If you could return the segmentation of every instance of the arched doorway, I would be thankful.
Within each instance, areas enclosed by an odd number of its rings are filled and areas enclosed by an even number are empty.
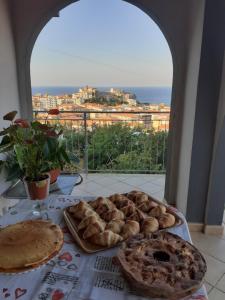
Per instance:
[[[76,60],[87,60],[92,63],[89,70],[93,67],[93,63],[98,63],[98,68],[103,66],[96,60],[85,57],[86,53],[82,54],[76,51],[80,44],[85,41],[86,43],[86,38],[80,40],[79,34],[85,19],[91,18],[93,14],[97,14],[96,18],[89,23],[95,24],[98,23],[100,16],[97,11],[101,9],[101,15],[109,22],[111,11],[107,16],[108,6],[104,7],[101,2],[101,8],[97,7],[96,11],[94,6],[90,7],[93,2],[82,5],[82,3],[89,2],[87,1],[81,2],[71,5],[65,8],[60,16],[61,21],[56,19],[47,24],[39,36],[35,45],[31,63],[34,80],[38,78],[34,77],[38,73],[43,57],[41,45],[42,44],[44,48],[48,43],[51,45],[61,44],[60,45],[68,43],[70,45],[64,49],[56,45],[55,49],[51,46],[46,48],[51,48],[48,59],[45,59],[46,63],[41,71],[42,76],[41,81],[48,71],[50,72],[49,77],[52,79],[52,74],[56,74],[57,70],[61,70],[63,74],[63,65],[70,78],[75,77],[77,72],[80,72],[78,77],[82,77],[82,70],[86,68],[81,66]],[[104,48],[104,38],[98,40],[98,33],[101,37],[108,30],[108,34],[112,39],[116,40],[116,35],[119,35],[122,30],[124,34],[124,45],[130,43],[130,49],[124,54],[120,56],[121,60],[126,60],[126,56],[133,56],[137,60],[145,59],[141,53],[145,51],[150,59],[150,64],[146,59],[146,69],[154,68],[154,74],[149,72],[150,73],[142,77],[141,81],[133,83],[133,86],[144,85],[148,82],[154,86],[158,76],[162,76],[166,73],[170,73],[170,80],[169,85],[172,86],[172,63],[171,54],[166,40],[158,26],[144,13],[135,7],[117,0],[118,4],[114,7],[110,7],[114,9],[114,13],[118,10],[128,24],[127,26],[128,30],[123,28],[118,15],[116,21],[119,23],[116,34],[108,29],[104,29],[104,33],[101,32],[101,28],[97,28],[99,32],[91,32],[91,28],[84,26],[88,35],[85,34],[85,30],[82,28],[82,36],[88,36],[88,43],[84,45],[87,47],[91,44],[91,48],[90,52],[95,50],[97,44],[101,44]],[[134,152],[134,147],[132,144],[128,150],[127,146],[121,153],[114,157],[110,157],[110,161],[106,161],[98,158],[103,156],[103,154],[96,154],[96,147],[93,146],[93,152],[98,159],[98,162],[94,161],[90,163],[90,157],[89,160],[89,169],[91,167],[91,171],[101,170],[107,168],[107,172],[109,166],[110,170],[122,172],[125,167],[125,172],[129,171],[146,172],[157,173],[164,172],[165,168],[165,158],[167,150],[167,132],[169,125],[169,114],[162,110],[162,114],[157,116],[157,114],[147,115],[147,112],[137,120],[136,115],[133,119],[137,126],[144,122],[144,129],[150,129],[150,125],[156,131],[155,135],[158,135],[157,145],[151,145],[146,142],[143,148],[145,148],[145,152],[140,150],[138,152]],[[109,72],[112,78],[113,68],[117,67],[115,78],[121,77],[120,82],[113,82],[112,86],[118,85],[121,86],[128,86],[127,81],[124,81],[130,74],[121,74],[124,66],[115,66],[115,63],[110,61],[110,58],[107,57],[108,66],[105,62],[103,65],[104,69],[100,71],[104,74],[101,80],[105,80]],[[65,36],[71,27],[73,28],[73,37],[71,34],[67,34],[68,42],[66,38],[59,38],[60,34],[60,28],[66,20],[70,20],[69,26],[64,31],[61,35]],[[64,61],[64,64],[60,63],[60,66],[57,66],[57,62],[49,67],[48,63],[55,54],[57,57],[58,61]],[[159,58],[152,58],[154,54],[154,47],[163,52],[164,56]],[[55,40],[52,40],[48,33],[52,30],[54,26],[58,28],[55,31],[57,35]],[[74,57],[79,68],[77,70],[75,63],[74,66],[75,72],[70,74],[69,65],[73,64]],[[108,125],[113,122],[115,123],[120,116],[109,116]],[[85,81],[81,83],[81,86],[91,82],[87,72],[85,74]],[[61,109],[70,110],[71,106],[67,106],[65,104],[60,105]],[[112,43],[109,47],[115,51],[118,50],[116,44]],[[95,86],[107,85],[107,81],[95,83]],[[96,119],[91,122],[99,125],[100,113]],[[81,14],[83,16],[83,20],[75,23],[73,19],[77,20]],[[54,82],[53,85],[61,86],[61,77],[58,82]],[[85,9],[91,10],[92,14],[85,15]],[[144,29],[145,34],[143,40],[139,37]],[[146,155],[147,152],[149,156],[142,160],[138,157]],[[132,31],[133,35],[126,39],[126,36],[129,35],[130,30]],[[71,42],[74,38],[76,42],[74,48]],[[133,19],[131,20],[127,17],[125,18],[127,12],[128,17],[131,15]],[[77,129],[78,127],[74,122],[72,126]],[[131,122],[128,122],[128,117],[126,123],[131,127]],[[51,85],[52,81],[46,83],[47,86]],[[148,75],[151,80],[145,81]],[[157,63],[161,67],[157,69],[156,67]],[[153,121],[148,120],[148,116],[152,118]],[[155,137],[153,137],[151,143],[154,143]],[[135,37],[135,30],[138,26],[137,32]],[[74,34],[74,28],[78,28],[76,32]],[[138,161],[136,165],[134,165],[133,161]],[[159,130],[161,135],[166,135],[162,137],[159,136]],[[48,92],[50,90],[41,90],[44,92]],[[44,97],[42,102],[47,101],[47,96],[45,101]],[[41,59],[39,56],[39,50],[41,53]],[[167,59],[166,66],[163,65]],[[136,67],[136,71],[138,74],[138,67]],[[154,59],[157,61],[154,66]],[[133,73],[133,77],[135,77],[136,73]],[[111,156],[111,152],[106,155]],[[154,191],[158,191],[156,186]],[[135,48],[136,52],[131,49]],[[116,27],[114,23],[112,27]],[[139,42],[140,46],[136,46]],[[39,64],[35,64],[36,60]],[[146,124],[151,122],[151,125]],[[93,35],[95,39],[93,42]],[[107,52],[111,50],[108,48]],[[119,118],[117,122],[121,121]],[[96,77],[99,74],[95,74]],[[52,101],[54,105],[55,101]],[[70,107],[67,109],[64,107]],[[126,165],[124,162],[126,159]],[[151,35],[152,31],[154,34]],[[130,150],[131,147],[133,151]]]

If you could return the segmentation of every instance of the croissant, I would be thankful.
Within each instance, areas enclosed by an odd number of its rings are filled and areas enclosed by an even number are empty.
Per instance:
[[[158,205],[150,210],[149,215],[153,217],[158,217],[162,214],[166,213],[166,206],[159,204],[161,205]]]
[[[145,218],[146,216],[141,210],[137,209],[136,209],[134,213],[126,218],[128,219],[126,220],[133,220],[138,222],[142,222]]]
[[[134,201],[136,197],[137,194],[141,192],[134,190],[128,193],[127,194],[126,196],[131,200]]]
[[[110,202],[107,198],[103,197],[98,197],[96,200],[92,201],[90,201],[88,202],[90,206],[94,209],[97,209],[100,205],[107,204],[109,203],[107,202]]]
[[[110,230],[105,230],[104,232],[96,234],[90,238],[91,242],[98,245],[110,247],[115,245],[119,242],[122,241],[122,237],[119,235],[115,233],[114,233]]]
[[[78,230],[81,230],[85,228],[90,224],[94,224],[95,222],[100,220],[99,216],[94,212],[95,213],[91,215],[86,217],[80,222],[78,226]]]
[[[106,226],[106,230],[110,230],[115,233],[119,234],[121,231],[121,230],[125,223],[123,220],[119,220],[115,219],[116,220],[111,220]]]
[[[167,213],[163,213],[165,214],[160,215],[158,219],[160,229],[161,228],[166,228],[170,227],[174,225],[176,220],[175,221],[175,217],[171,214]]]
[[[126,206],[125,206],[120,209],[124,214],[125,216],[129,216],[133,214],[136,210],[135,206],[133,205],[135,204],[130,204]]]
[[[116,200],[120,200],[122,195],[117,193],[115,194],[114,194],[110,196],[109,195],[109,200],[114,203]]]
[[[120,209],[126,206],[130,205],[134,205],[133,201],[132,201],[129,199],[125,197],[119,200],[116,200],[114,203],[118,209]]]
[[[81,201],[79,203],[75,205],[70,207],[69,210],[69,211],[74,218],[81,219],[85,217],[89,216],[95,213],[92,208],[87,202]]]
[[[159,223],[157,219],[153,217],[149,217],[147,218],[143,221],[142,228],[142,232],[144,232],[146,234],[152,233],[158,230],[159,228]]]
[[[116,208],[112,209],[114,210],[109,210],[109,211],[102,214],[101,217],[101,218],[107,222],[112,221],[110,220],[116,219],[123,220],[125,216],[124,217],[124,213]]]
[[[148,199],[147,201],[143,201],[138,207],[141,211],[146,212],[148,212],[152,207],[151,203]]]
[[[122,229],[121,236],[125,239],[129,238],[130,237],[139,233],[140,231],[140,226],[138,222],[132,220],[128,220]]]
[[[99,201],[99,204],[95,211],[100,215],[115,208],[116,208],[114,204],[109,200],[107,198],[103,198],[103,200]]]
[[[83,234],[83,239],[87,239],[96,234],[99,233],[103,232],[105,228],[106,223],[100,220],[97,220],[95,223],[91,224],[88,225],[85,230]]]
[[[141,205],[141,204],[146,202],[149,201],[148,196],[147,194],[141,192],[137,194],[134,201],[137,206]]]

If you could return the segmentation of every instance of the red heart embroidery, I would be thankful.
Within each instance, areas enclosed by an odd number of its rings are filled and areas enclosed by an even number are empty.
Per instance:
[[[60,260],[65,260],[69,262],[72,261],[72,255],[68,252],[66,252],[61,255],[59,257]]]
[[[52,300],[60,300],[64,298],[64,293],[63,292],[59,290],[55,290],[52,296]]]
[[[17,299],[24,295],[25,293],[26,295],[27,290],[25,289],[17,288],[15,291],[15,298]]]

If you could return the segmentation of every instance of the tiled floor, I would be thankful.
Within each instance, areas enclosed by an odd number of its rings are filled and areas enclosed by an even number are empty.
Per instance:
[[[207,235],[200,233],[193,232],[191,235],[193,242],[203,254],[206,260],[207,264],[207,272],[205,280],[205,283],[208,293],[209,300],[225,300],[225,234],[222,236],[217,236]],[[224,220],[225,221],[225,217]]]
[[[162,200],[164,196],[165,175],[158,175],[134,174],[88,174],[87,177],[83,174],[84,180],[82,184],[74,188],[72,195],[81,196],[87,195],[90,196],[96,196],[100,195],[105,196],[115,193],[121,193],[128,192],[132,190],[141,190],[146,192],[150,194],[156,198]]]

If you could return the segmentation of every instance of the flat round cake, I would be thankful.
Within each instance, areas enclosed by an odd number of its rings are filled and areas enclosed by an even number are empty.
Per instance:
[[[119,251],[117,257],[123,272],[128,281],[138,294],[145,297],[175,299],[179,299],[190,295],[199,289],[202,283],[206,270],[206,263],[200,252],[192,245],[178,236],[167,232],[160,232],[147,235],[141,234],[137,235],[123,243],[122,247]]]
[[[49,221],[41,220],[28,220],[16,224],[10,225],[0,230],[0,272],[8,273],[21,271],[36,267],[37,267],[47,261],[59,252],[63,244],[63,234],[59,226]]]

